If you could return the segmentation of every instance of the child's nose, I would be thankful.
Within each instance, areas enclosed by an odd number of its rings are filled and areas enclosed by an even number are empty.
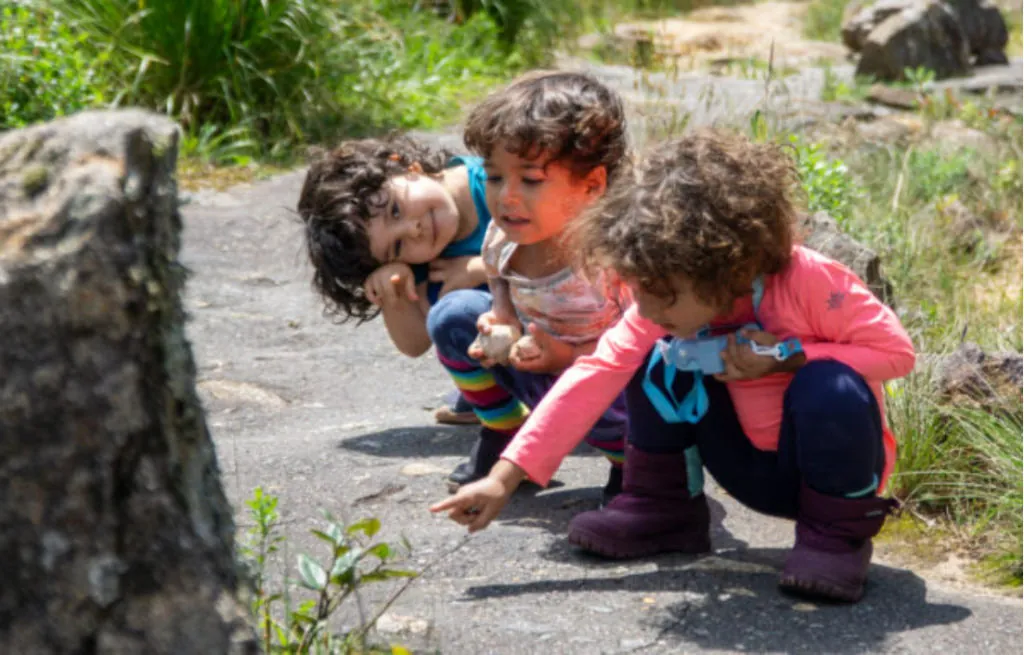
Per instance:
[[[516,206],[518,202],[518,195],[517,191],[512,184],[507,183],[503,185],[499,194],[499,206],[503,209],[508,209]]]

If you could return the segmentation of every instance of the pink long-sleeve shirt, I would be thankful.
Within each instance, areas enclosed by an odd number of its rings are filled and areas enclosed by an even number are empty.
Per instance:
[[[882,382],[909,374],[916,360],[912,342],[893,311],[877,299],[854,273],[841,264],[805,247],[795,246],[790,264],[780,273],[766,277],[764,295],[756,315],[764,330],[781,339],[800,338],[807,360],[832,359],[846,364],[863,376],[875,394],[880,409],[884,408]],[[535,483],[546,485],[564,458],[583,438],[643,364],[657,340],[667,334],[663,328],[639,315],[635,304],[601,338],[594,354],[577,359],[544,397],[502,455],[522,469]],[[757,449],[776,451],[783,414],[783,396],[794,374],[788,373],[726,383],[744,433]],[[741,323],[754,317],[751,297],[738,300],[730,316],[722,317],[721,324]],[[886,462],[882,484],[887,481],[895,462],[896,443],[883,415]]]

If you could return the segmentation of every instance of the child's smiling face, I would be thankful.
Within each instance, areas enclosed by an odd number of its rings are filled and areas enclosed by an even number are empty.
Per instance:
[[[578,215],[586,205],[600,197],[605,191],[607,176],[603,166],[599,166],[582,178],[575,177],[569,167],[559,161],[551,161],[544,154],[532,159],[526,159],[508,151],[500,142],[484,163],[487,175],[486,198],[492,218],[511,240],[521,245],[530,245],[544,242],[559,236],[564,230],[569,221]]]
[[[372,256],[381,263],[398,262],[417,264],[430,262],[439,257],[443,249],[454,240],[459,227],[459,214],[456,202],[440,179],[419,172],[412,172],[390,179],[381,191],[383,203],[372,203],[379,206],[366,225]]]

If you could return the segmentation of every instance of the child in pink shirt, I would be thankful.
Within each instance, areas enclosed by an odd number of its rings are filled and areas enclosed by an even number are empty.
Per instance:
[[[895,461],[895,442],[882,413],[882,381],[906,375],[914,366],[914,348],[896,316],[847,267],[793,243],[793,192],[797,183],[791,159],[778,148],[715,132],[700,132],[654,149],[629,182],[618,185],[577,227],[574,246],[586,267],[611,270],[631,289],[636,304],[603,336],[594,354],[577,360],[539,405],[487,477],[432,508],[475,530],[486,528],[524,477],[544,485],[607,404],[625,388],[630,424],[622,493],[601,510],[578,514],[569,525],[569,542],[608,557],[638,557],[666,551],[703,552],[710,550],[708,505],[702,492],[705,467],[731,496],[758,511],[796,520],[796,540],[779,580],[784,590],[851,603],[860,599],[872,552],[871,539],[878,533],[894,502],[879,497]],[[716,351],[721,345],[721,361],[705,356]]]

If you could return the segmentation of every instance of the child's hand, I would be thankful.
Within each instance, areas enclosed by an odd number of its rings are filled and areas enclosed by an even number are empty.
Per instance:
[[[502,321],[496,312],[492,310],[479,315],[477,322],[477,329],[480,334],[490,336],[491,332],[493,326],[502,325],[509,325],[522,332],[517,322],[510,322]],[[485,353],[480,341],[482,340],[478,339],[472,343],[466,353],[471,357],[478,360],[483,367],[488,368],[503,363]]]
[[[486,274],[482,258],[478,256],[462,256],[458,257],[436,259],[429,264],[429,281],[442,284],[439,293],[439,297],[457,289],[471,289],[486,283]]]
[[[528,327],[529,334],[521,338],[514,346],[510,354],[510,363],[518,370],[535,373],[559,374],[573,364],[576,355],[575,348],[570,344],[554,337],[532,322]]]
[[[747,379],[755,379],[771,374],[795,370],[805,361],[804,353],[799,353],[785,361],[781,362],[770,356],[755,354],[749,344],[738,343],[735,334],[729,334],[727,347],[722,353],[725,371],[714,376],[718,380],[724,382]],[[739,331],[742,335],[753,342],[763,346],[775,346],[779,339],[767,332],[748,329]]]
[[[401,299],[407,299],[412,302],[418,302],[415,278],[412,269],[406,264],[399,261],[383,265],[371,273],[364,284],[364,289],[367,299],[378,307],[390,306]]]
[[[522,480],[526,477],[524,471],[517,466],[505,460],[499,460],[487,477],[460,488],[457,493],[445,500],[430,506],[430,511],[436,513],[448,510],[450,519],[468,527],[470,533],[484,529],[498,515]]]

